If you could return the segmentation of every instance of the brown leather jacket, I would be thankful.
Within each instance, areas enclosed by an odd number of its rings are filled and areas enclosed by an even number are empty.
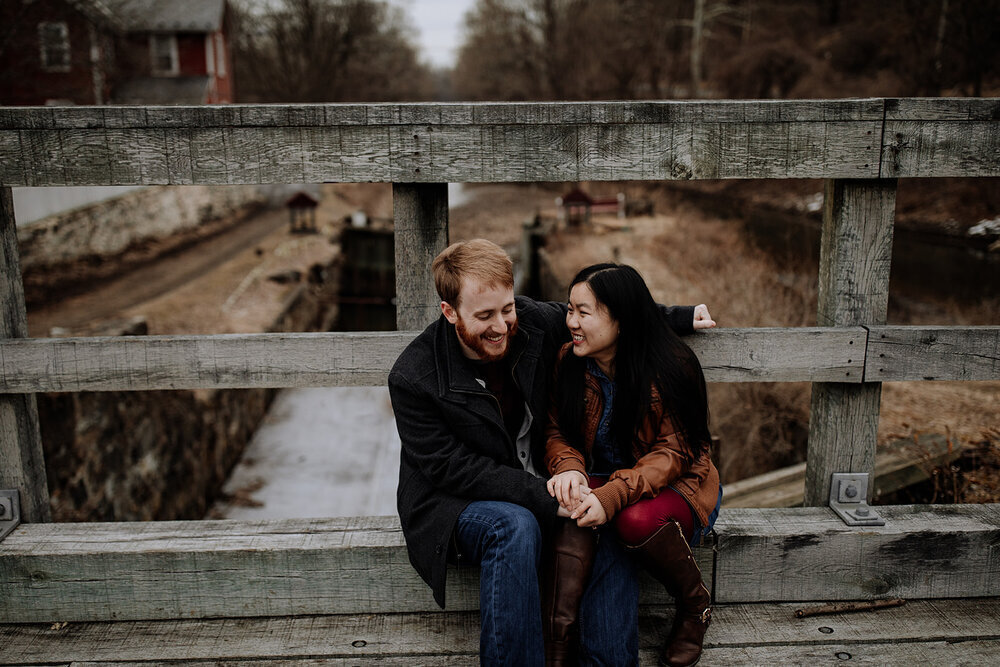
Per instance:
[[[636,461],[633,467],[614,471],[607,483],[594,491],[610,521],[617,512],[645,497],[655,497],[669,486],[682,495],[693,509],[701,525],[705,526],[717,503],[720,480],[707,448],[695,460],[691,449],[681,437],[671,416],[663,407],[654,387],[650,412],[633,444],[632,454]],[[560,430],[554,405],[550,402],[545,461],[546,467],[551,475],[573,470],[588,474],[587,466],[603,407],[603,396],[597,378],[586,372],[585,423],[582,429],[586,452],[581,452],[568,443]],[[560,349],[559,359],[570,353],[572,342]]]

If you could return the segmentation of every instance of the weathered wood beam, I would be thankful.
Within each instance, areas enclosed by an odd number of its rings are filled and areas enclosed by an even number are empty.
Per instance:
[[[928,176],[941,177],[997,176],[1000,159],[1000,99],[984,99],[912,98],[886,100],[886,112],[883,136],[881,176],[888,178]],[[958,135],[963,137],[960,141],[955,140]]]
[[[51,519],[45,464],[40,435],[36,400],[30,392],[0,394],[0,489],[19,490],[21,518],[32,522],[47,521]],[[0,186],[0,342],[27,336],[28,332],[23,288],[19,263],[19,255],[11,187]]]
[[[831,180],[826,182],[819,272],[818,323],[822,326],[884,325],[888,306],[888,294],[896,184],[894,180],[841,181]],[[828,504],[832,473],[839,472],[873,472],[881,392],[881,384],[850,385],[840,382],[818,382],[812,388],[806,478],[805,505],[819,506]]]
[[[18,529],[0,544],[0,623],[24,622],[208,618],[438,611],[429,589],[410,566],[397,517],[361,517],[357,518],[251,522],[215,521],[132,523],[49,524],[50,530],[39,531],[32,525]],[[478,610],[478,569],[453,569],[448,577],[447,602],[449,611]],[[668,599],[661,585],[644,578],[641,594],[644,603],[666,603]],[[710,544],[694,549],[707,581],[711,582],[714,553]]]
[[[706,178],[871,178],[878,177],[884,100],[784,101],[515,103],[157,107],[0,108],[0,181],[22,186],[144,184],[240,184],[332,181],[413,183],[695,179]]]
[[[842,600],[899,597],[907,599],[1000,596],[1000,560],[996,556],[996,544],[1000,537],[1000,504],[983,505],[943,505],[881,506],[877,509],[886,520],[886,526],[849,527],[827,508],[751,509],[730,509],[722,512],[716,525],[717,543],[715,594],[718,602],[739,602],[797,600]]]
[[[136,621],[80,623],[62,627],[22,624],[0,626],[0,659],[6,665],[121,663],[182,661],[186,664],[215,665],[219,661],[251,660],[274,665],[311,665],[322,658],[324,664],[463,665],[478,661],[479,618],[475,612],[374,615],[342,615],[173,621]],[[836,640],[819,641],[816,619],[794,619],[793,612],[801,603],[715,605],[703,659],[710,664],[784,664],[827,663],[836,659],[836,652],[850,652],[853,661],[874,664],[901,663],[901,657],[917,664],[964,664],[963,658],[981,656],[986,660],[969,660],[969,664],[991,663],[991,655],[967,648],[967,644],[1000,646],[1000,599],[974,600],[915,600],[902,607],[869,614],[838,614],[821,618]],[[655,653],[665,639],[672,611],[658,607],[640,610],[640,665],[657,665]],[[798,656],[812,656],[814,660],[799,660]]]
[[[356,333],[291,333],[29,339],[0,341],[0,393],[219,388],[342,386],[375,386],[384,384],[392,364],[417,331]],[[718,329],[685,338],[699,356],[709,382],[771,381],[829,381],[862,382],[866,330],[859,328],[784,328]]]
[[[960,380],[964,381],[993,380],[1000,378],[1000,327],[993,326],[956,328],[942,326],[926,327],[902,327],[870,326],[865,373],[865,381]]]
[[[440,300],[435,289],[431,266],[433,260],[449,243],[447,183],[393,183],[393,192],[397,330],[421,330],[441,315]]]
[[[428,588],[410,567],[396,517],[354,519],[64,524],[23,524],[0,544],[0,623],[388,613],[437,611]],[[900,506],[880,508],[889,520],[884,527],[850,528],[826,508],[727,510],[719,518],[715,548],[705,545],[694,549],[708,581],[712,579],[714,557],[715,594],[719,602],[862,599],[900,596],[909,599],[1000,595],[1000,564],[990,550],[1000,536],[1000,505],[964,506]],[[454,612],[478,607],[477,571],[469,568],[449,574],[448,608]],[[643,603],[663,604],[669,601],[659,586],[644,587]]]

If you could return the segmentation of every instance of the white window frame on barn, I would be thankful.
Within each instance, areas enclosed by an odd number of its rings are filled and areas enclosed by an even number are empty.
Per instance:
[[[150,35],[149,41],[151,72],[158,76],[177,76],[179,72],[179,58],[176,34],[168,33],[155,33]],[[169,59],[169,67],[162,67],[160,62]]]
[[[69,72],[71,68],[71,54],[67,22],[39,22],[38,27],[40,58],[43,69],[49,72]]]

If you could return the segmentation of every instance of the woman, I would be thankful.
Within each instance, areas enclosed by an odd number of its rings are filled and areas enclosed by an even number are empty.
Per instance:
[[[713,525],[721,502],[719,475],[709,456],[708,410],[704,378],[697,358],[666,324],[640,275],[628,265],[600,264],[585,268],[571,281],[567,325],[574,338],[560,352],[548,429],[545,462],[551,476],[548,489],[572,515],[558,529],[548,569],[554,576],[546,587],[545,620],[550,639],[549,662],[568,662],[579,603],[592,562],[593,529],[610,522],[620,538],[677,601],[677,614],[659,662],[665,665],[693,665],[700,658],[704,635],[711,618],[710,597],[690,550]]]

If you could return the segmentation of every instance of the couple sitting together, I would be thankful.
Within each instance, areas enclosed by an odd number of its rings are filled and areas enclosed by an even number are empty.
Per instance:
[[[432,589],[436,603],[444,607],[447,564],[480,566],[481,662],[492,665],[638,664],[638,567],[646,568],[677,601],[677,615],[659,659],[663,665],[691,665],[698,661],[711,616],[710,597],[690,550],[714,524],[721,500],[719,475],[709,456],[708,411],[704,378],[697,358],[677,336],[714,325],[706,307],[658,307],[641,276],[628,265],[600,264],[584,268],[571,282],[567,303],[540,302],[513,294],[513,265],[503,249],[487,240],[453,243],[434,260],[433,273],[443,316],[426,328],[400,355],[389,375],[389,388],[402,447],[397,504],[411,563]]]

